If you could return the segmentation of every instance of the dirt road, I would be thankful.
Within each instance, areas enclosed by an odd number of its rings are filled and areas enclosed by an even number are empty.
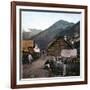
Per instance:
[[[44,65],[45,61],[46,63],[47,57],[42,57],[37,60],[33,62],[31,63],[33,64],[24,64],[23,67],[23,73],[22,77],[25,78],[29,78],[42,77],[48,77],[49,75],[49,71],[44,69],[43,70]]]

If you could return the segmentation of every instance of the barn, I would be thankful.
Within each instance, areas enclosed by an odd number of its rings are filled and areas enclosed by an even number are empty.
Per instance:
[[[52,41],[48,46],[47,51],[47,55],[54,56],[61,56],[61,53],[62,49],[72,49],[72,46],[66,41],[65,41],[63,37],[59,37],[58,39]]]
[[[28,52],[32,53],[33,51],[34,46],[35,48],[35,42],[32,40],[21,40],[21,51]]]

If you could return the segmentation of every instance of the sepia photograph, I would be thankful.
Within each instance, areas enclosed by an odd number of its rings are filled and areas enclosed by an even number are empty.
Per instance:
[[[79,76],[80,74],[80,26],[81,12],[72,12],[54,11],[35,10],[22,10],[22,8],[20,12],[21,22],[21,51],[20,49],[21,57],[20,62],[21,60],[21,78],[32,78],[51,77],[58,77],[75,76]]]

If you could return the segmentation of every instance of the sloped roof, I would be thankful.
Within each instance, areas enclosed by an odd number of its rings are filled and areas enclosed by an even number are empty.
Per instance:
[[[21,40],[21,48],[34,47],[34,41],[32,40]]]

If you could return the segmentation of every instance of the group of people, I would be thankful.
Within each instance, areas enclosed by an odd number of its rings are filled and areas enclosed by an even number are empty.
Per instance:
[[[68,76],[72,75],[71,76],[75,75],[79,75],[80,73],[79,69],[80,71],[80,63],[79,62],[75,63],[74,63],[75,60],[76,61],[76,59],[74,60],[75,59],[71,60],[73,59],[72,58],[68,58],[58,57],[54,57],[49,59],[45,62],[44,66],[46,66],[44,68],[48,70],[51,70],[54,75],[58,75],[65,76],[67,75]],[[72,63],[71,61],[72,61],[73,61]]]
[[[31,53],[29,52],[24,52],[23,50],[22,55],[23,64],[28,64],[26,63],[30,64],[34,61],[38,59],[40,56],[40,54],[36,52]]]
[[[60,56],[60,58],[56,57],[53,57],[49,59],[45,62],[45,69],[47,69],[51,70],[54,75],[63,75],[64,67],[64,65],[62,61],[60,60],[62,60]]]

